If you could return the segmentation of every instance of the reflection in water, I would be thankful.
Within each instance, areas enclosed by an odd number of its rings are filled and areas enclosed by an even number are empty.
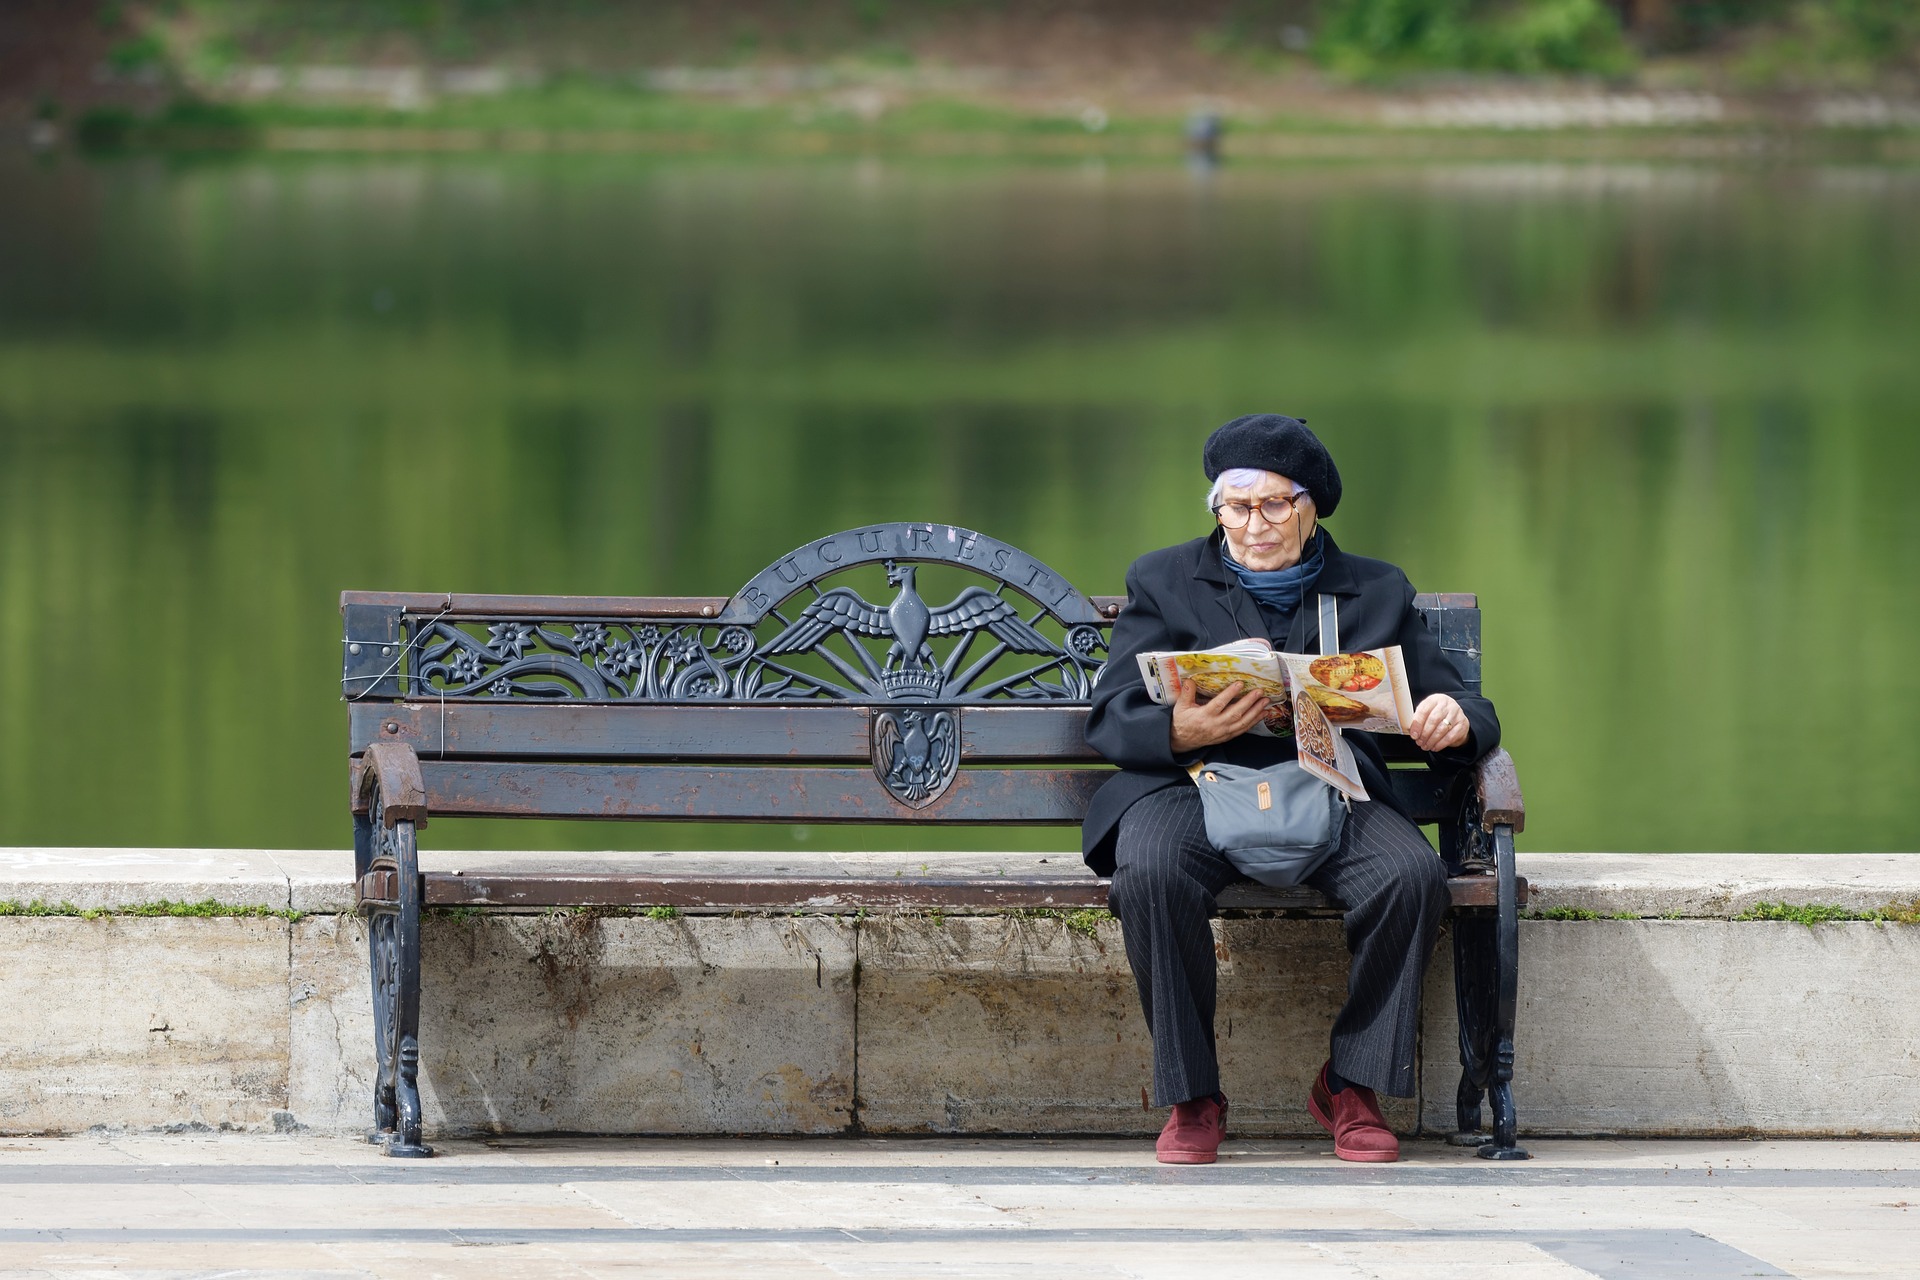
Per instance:
[[[1226,416],[1259,408],[1301,413],[1330,441],[1348,484],[1334,532],[1347,548],[1399,561],[1425,590],[1478,590],[1487,606],[1487,671],[1530,797],[1529,849],[1913,849],[1920,840],[1913,662],[1920,514],[1905,496],[1920,450],[1905,422],[1920,386],[1909,347],[1920,308],[1920,184],[1904,171],[1575,166],[1225,169],[1198,180],[1181,169],[530,160],[247,160],[210,163],[139,160],[8,169],[0,315],[0,843],[336,845],[346,840],[336,597],[341,587],[555,593],[722,594],[809,537],[872,521],[929,518],[978,528],[1049,561],[1090,592],[1115,591],[1132,555],[1203,530],[1198,442]],[[1073,843],[1073,835],[486,825],[434,824],[437,846],[800,843],[922,847]]]

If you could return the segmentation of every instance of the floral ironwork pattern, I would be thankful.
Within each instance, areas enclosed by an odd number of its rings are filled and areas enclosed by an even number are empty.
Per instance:
[[[447,614],[406,617],[402,664],[395,673],[403,698],[625,702],[775,701],[936,702],[1085,702],[1106,660],[1109,620],[1037,561],[1012,559],[1014,551],[969,533],[946,560],[993,583],[965,587],[944,605],[922,599],[915,572],[936,560],[933,527],[901,525],[834,536],[858,541],[842,555],[831,537],[782,559],[749,583],[722,614],[704,622],[680,616],[510,618]],[[892,599],[874,604],[852,587],[821,582],[862,564],[884,565]],[[884,533],[910,553],[892,556],[877,551]],[[811,549],[818,556],[810,575],[794,564]]]
[[[504,640],[481,639],[475,631],[501,629],[482,620],[442,619],[421,626],[408,647],[418,656],[409,675],[412,695],[453,699],[514,699],[674,702],[838,699],[864,701],[915,699],[966,700],[1085,701],[1106,657],[1104,630],[1090,624],[1069,628],[1062,640],[1033,653],[1034,662],[1015,673],[981,681],[983,670],[1011,650],[1004,642],[992,643],[976,662],[963,664],[967,649],[957,644],[944,662],[886,665],[849,637],[834,631],[797,652],[821,656],[833,672],[801,670],[792,651],[768,652],[749,628],[677,621],[540,622],[513,628]],[[838,637],[844,653],[823,647]]]
[[[753,650],[753,634],[745,628],[666,623],[546,621],[519,623],[443,619],[421,626],[411,645],[419,660],[413,676],[418,694],[451,698],[529,698],[606,701],[682,701],[753,696],[753,681],[741,669]]]

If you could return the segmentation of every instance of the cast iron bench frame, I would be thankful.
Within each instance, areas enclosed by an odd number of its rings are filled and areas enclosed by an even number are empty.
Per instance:
[[[343,592],[343,694],[349,705],[357,909],[367,916],[377,1051],[373,1139],[391,1156],[426,1157],[418,1086],[422,908],[675,907],[686,911],[1105,907],[1107,882],[1087,874],[943,877],[938,872],[885,876],[420,873],[415,833],[434,815],[804,823],[1077,825],[1108,768],[1083,740],[1084,715],[1122,597],[1088,597],[1042,563],[1004,543],[952,525],[898,523],[853,529],[812,542],[770,565],[731,597],[569,597]],[[1387,737],[1394,787],[1410,814],[1437,827],[1448,875],[1462,1069],[1453,1142],[1493,1159],[1521,1159],[1511,1087],[1518,960],[1517,914],[1527,889],[1515,872],[1514,838],[1525,819],[1511,757],[1497,750],[1471,770],[1433,770],[1405,739]],[[1472,689],[1481,684],[1480,616],[1473,594],[1418,595],[1415,602]],[[1316,891],[1240,885],[1221,897],[1223,910],[1338,911]],[[917,596],[914,569],[924,563],[964,568],[988,582],[935,609]],[[880,562],[898,594],[883,607],[823,580]],[[1492,1134],[1480,1133],[1482,1098],[1492,1106]]]

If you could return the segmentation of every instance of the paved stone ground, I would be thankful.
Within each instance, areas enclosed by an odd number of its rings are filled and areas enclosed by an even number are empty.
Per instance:
[[[1403,1164],[1370,1168],[1337,1164],[1323,1143],[1232,1142],[1218,1167],[1162,1169],[1143,1142],[1108,1140],[714,1140],[511,1139],[442,1143],[434,1161],[397,1162],[348,1139],[244,1136],[0,1138],[0,1277],[191,1277],[631,1276],[1120,1277],[1562,1278],[1914,1276],[1920,1264],[1920,1142],[1534,1141],[1532,1162],[1492,1165],[1435,1142],[1410,1143]]]

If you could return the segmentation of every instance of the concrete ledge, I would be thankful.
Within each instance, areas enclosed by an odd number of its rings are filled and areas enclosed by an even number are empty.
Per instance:
[[[435,1132],[780,1133],[1150,1133],[1162,1116],[1142,1106],[1151,1056],[1115,923],[1014,916],[599,917],[562,914],[429,919],[425,944],[424,1093]],[[1522,855],[1535,907],[1631,918],[1525,920],[1516,1086],[1525,1132],[1565,1134],[1911,1134],[1920,1124],[1920,1010],[1889,978],[1920,964],[1920,927],[1862,921],[1807,925],[1732,920],[1761,901],[1833,905],[1864,913],[1920,899],[1920,855]],[[0,997],[18,1014],[0,1049],[0,1129],[11,1133],[196,1127],[354,1132],[367,1122],[373,1037],[362,925],[350,914],[350,855],[334,851],[0,849],[0,898],[109,913],[166,899],[287,912],[295,919],[0,916]],[[1237,1131],[1252,1136],[1315,1135],[1302,1099],[1344,988],[1344,953],[1336,920],[1239,917],[1216,921],[1222,1061]],[[1391,1113],[1406,1131],[1449,1129],[1457,1073],[1449,949],[1443,943],[1428,976],[1420,1095]],[[1062,864],[1063,855],[809,854],[803,866],[856,875],[929,861],[956,875]],[[566,855],[571,864],[653,860],[741,872],[803,865],[791,854]],[[540,855],[431,853],[429,866],[498,870],[541,862]]]
[[[1920,893],[1920,858],[1913,854],[1636,854],[1520,854],[1519,865],[1531,888],[1530,910],[1538,912],[1558,907],[1660,919],[1724,919],[1746,912],[1760,902],[1825,903],[1863,912],[1912,903]]]

